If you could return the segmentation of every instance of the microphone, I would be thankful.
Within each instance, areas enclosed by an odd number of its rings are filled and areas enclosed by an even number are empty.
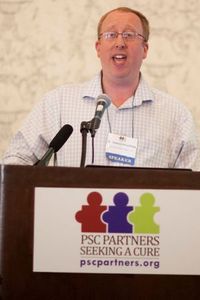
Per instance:
[[[37,161],[34,165],[43,166],[47,166],[53,154],[60,150],[60,149],[68,139],[72,133],[73,131],[73,129],[71,125],[67,124],[65,124],[59,131],[56,135],[52,140],[49,145],[49,147],[47,151],[41,159]]]
[[[101,122],[102,117],[106,108],[111,104],[111,101],[109,97],[105,94],[102,94],[97,97],[97,103],[94,117],[91,121],[91,126],[90,128],[91,136],[94,137],[96,133],[96,131],[99,127]]]

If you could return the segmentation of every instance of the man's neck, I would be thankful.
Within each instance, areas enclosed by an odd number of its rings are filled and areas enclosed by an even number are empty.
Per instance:
[[[134,95],[136,90],[139,83],[139,78],[137,78],[137,80],[127,83],[120,81],[119,82],[115,81],[109,81],[102,79],[102,84],[103,90],[111,99],[113,104],[117,107],[121,106],[127,99]]]

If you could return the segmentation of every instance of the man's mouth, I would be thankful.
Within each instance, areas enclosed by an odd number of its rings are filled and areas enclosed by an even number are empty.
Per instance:
[[[116,54],[118,55],[113,55],[112,58],[115,62],[124,62],[127,58],[127,56],[122,54]]]

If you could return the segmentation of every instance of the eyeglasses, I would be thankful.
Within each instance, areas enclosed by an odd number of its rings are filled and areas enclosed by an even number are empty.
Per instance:
[[[136,39],[136,38],[143,39],[145,41],[146,41],[145,37],[142,35],[134,31],[120,32],[116,32],[112,31],[114,32],[104,32],[100,34],[99,35],[99,39],[102,38],[105,40],[112,41],[116,39],[120,34],[124,40],[128,41],[132,41]]]

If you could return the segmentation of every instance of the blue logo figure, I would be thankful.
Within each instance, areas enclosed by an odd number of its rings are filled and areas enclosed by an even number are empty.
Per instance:
[[[102,216],[103,221],[107,223],[108,225],[108,232],[111,233],[132,233],[133,231],[133,225],[131,225],[127,220],[127,214],[133,210],[133,206],[127,206],[127,205],[129,201],[127,194],[122,192],[118,192],[114,197],[113,202],[116,206],[109,206],[109,207],[108,211],[104,212]]]

